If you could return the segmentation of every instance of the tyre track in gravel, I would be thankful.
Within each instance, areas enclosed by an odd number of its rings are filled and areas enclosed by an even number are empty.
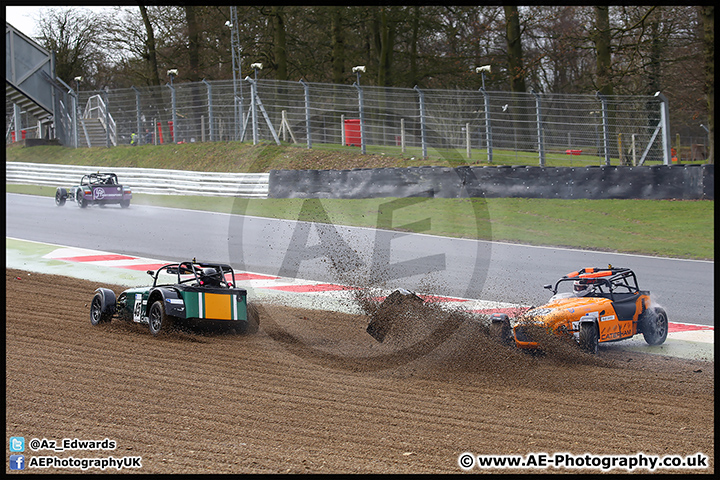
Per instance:
[[[92,328],[87,307],[97,284],[76,279],[6,270],[6,435],[46,438],[115,439],[119,445],[113,456],[141,455],[144,473],[257,473],[266,472],[369,473],[458,473],[457,456],[464,451],[486,454],[524,454],[541,451],[604,454],[707,454],[714,463],[714,367],[710,363],[615,351],[603,351],[600,359],[534,358],[482,344],[466,328],[425,357],[393,369],[365,371],[357,361],[349,361],[345,368],[330,368],[313,359],[296,355],[262,329],[255,335],[223,335],[215,333],[173,332],[155,339],[143,325],[116,323]],[[331,350],[336,342],[349,355],[385,352],[385,347],[368,343],[357,316],[266,305],[274,320],[318,348]],[[84,452],[97,457],[104,452]]]

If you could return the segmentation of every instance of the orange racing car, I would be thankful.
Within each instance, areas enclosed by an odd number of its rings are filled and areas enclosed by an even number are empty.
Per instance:
[[[574,339],[585,352],[597,353],[599,343],[628,339],[641,332],[648,345],[660,345],[665,341],[668,333],[668,321],[666,312],[660,307],[652,305],[649,291],[640,290],[634,272],[628,268],[613,268],[610,264],[607,268],[585,268],[565,275],[553,285],[545,285],[554,295],[545,305],[530,309],[511,321],[507,314],[497,313],[491,316],[491,324],[505,342],[524,349],[543,349],[537,333],[547,332]],[[572,285],[572,290],[558,294],[559,287]]]

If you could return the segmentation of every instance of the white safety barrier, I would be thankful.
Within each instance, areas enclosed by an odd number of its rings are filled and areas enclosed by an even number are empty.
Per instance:
[[[240,197],[267,198],[269,186],[269,173],[234,173],[206,172],[159,169],[40,164],[19,162],[6,162],[6,184],[25,184],[60,187],[69,187],[78,185],[83,175],[98,172],[111,172],[117,174],[119,182],[123,185],[131,188],[132,193],[194,195]]]

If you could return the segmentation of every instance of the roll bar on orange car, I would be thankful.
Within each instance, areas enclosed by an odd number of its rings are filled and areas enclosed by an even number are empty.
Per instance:
[[[554,285],[548,284],[543,287],[550,290],[556,295],[559,284],[564,281],[586,279],[595,284],[600,285],[605,285],[612,291],[614,286],[617,287],[624,286],[630,290],[639,290],[637,284],[637,280],[633,272],[628,268],[613,268],[612,265],[608,265],[608,268],[588,267],[582,269],[568,274],[559,279]],[[631,276],[634,286],[627,281]],[[615,280],[623,280],[623,282],[616,283]],[[615,276],[618,275],[618,277],[610,279],[606,278]],[[597,281],[592,279],[598,279]]]

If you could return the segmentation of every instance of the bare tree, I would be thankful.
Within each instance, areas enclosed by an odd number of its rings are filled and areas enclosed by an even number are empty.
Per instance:
[[[526,92],[526,87],[525,79],[526,73],[523,64],[520,23],[518,10],[517,6],[504,6],[506,25],[506,37],[508,61],[508,67],[510,78],[510,89],[514,92]]]
[[[189,6],[185,5],[184,8],[187,24],[187,46],[189,69],[185,76],[189,81],[196,82],[201,80],[202,76],[200,72],[200,30],[196,13],[197,7]]]
[[[272,6],[270,13],[270,17],[272,21],[273,31],[273,53],[275,68],[275,77],[279,80],[288,80],[287,57],[286,27],[285,24],[285,14],[282,6]]]
[[[140,5],[139,8],[145,27],[147,36],[145,40],[145,52],[149,75],[149,85],[160,86],[160,81],[158,71],[158,67],[154,31],[147,12],[147,7]]]
[[[595,6],[596,19],[594,40],[596,48],[596,56],[597,68],[596,72],[597,82],[597,90],[604,95],[613,95],[613,86],[611,78],[612,65],[611,48],[611,36],[609,14],[609,6]]]
[[[714,163],[714,5],[700,7],[700,15],[702,20],[704,35],[703,39],[705,62],[705,92],[707,100],[708,114],[708,125],[709,149],[707,163]]]
[[[47,9],[38,21],[39,35],[39,41],[46,49],[55,52],[56,64],[56,75],[68,84],[77,76],[82,76],[85,83],[91,88],[99,88],[97,74],[105,58],[101,45],[103,32],[100,19],[97,14],[89,10],[67,8],[69,9]]]
[[[342,21],[342,12],[343,8],[339,6],[330,7],[331,25],[332,64],[332,79],[333,83],[339,84],[344,82],[345,68],[345,38]]]

